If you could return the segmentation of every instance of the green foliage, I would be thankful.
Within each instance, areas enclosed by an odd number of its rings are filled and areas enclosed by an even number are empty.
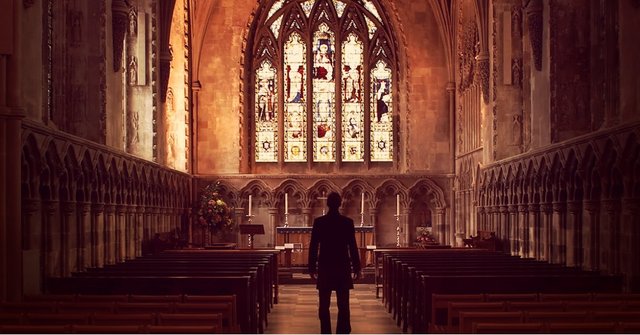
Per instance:
[[[201,227],[208,228],[213,234],[224,231],[229,232],[233,230],[233,221],[231,215],[232,210],[221,197],[220,192],[220,183],[216,182],[215,184],[210,184],[204,187],[201,193],[198,214],[198,220],[197,222]]]

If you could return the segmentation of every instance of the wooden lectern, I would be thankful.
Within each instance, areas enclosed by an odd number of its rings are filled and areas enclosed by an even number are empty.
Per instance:
[[[253,236],[257,234],[258,235],[263,235],[265,234],[264,227],[262,224],[239,224],[240,234],[245,234],[249,235],[249,241],[248,243],[250,248],[253,249]]]

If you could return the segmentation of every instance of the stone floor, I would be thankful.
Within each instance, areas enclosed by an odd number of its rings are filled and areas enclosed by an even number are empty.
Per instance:
[[[321,332],[317,312],[318,296],[314,284],[282,284],[280,288],[280,303],[274,306],[268,317],[269,324],[265,330],[265,334],[311,334]],[[390,313],[387,313],[380,299],[375,298],[375,284],[355,284],[355,288],[351,292],[350,300],[351,308],[351,318],[352,334],[398,334],[402,332],[401,328],[397,327]],[[337,316],[336,298],[333,292],[330,311],[333,331],[335,331]]]

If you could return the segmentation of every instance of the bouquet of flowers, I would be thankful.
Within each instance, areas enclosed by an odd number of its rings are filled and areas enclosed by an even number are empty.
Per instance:
[[[224,231],[230,232],[233,228],[233,221],[231,217],[231,210],[221,197],[219,192],[220,186],[219,181],[214,184],[209,184],[202,190],[198,212],[198,224],[204,228],[208,229],[215,234]]]
[[[425,230],[424,229],[418,237],[417,235],[416,241],[417,243],[424,244],[432,244],[436,242],[434,237],[433,237],[429,231]]]

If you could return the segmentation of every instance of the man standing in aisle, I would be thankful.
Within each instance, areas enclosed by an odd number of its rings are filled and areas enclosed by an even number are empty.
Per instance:
[[[336,291],[338,310],[336,333],[350,334],[351,330],[350,319],[349,290],[353,288],[353,280],[359,280],[361,273],[361,266],[355,238],[355,232],[353,220],[339,213],[342,199],[338,193],[332,191],[327,198],[328,213],[314,220],[309,251],[308,268],[311,278],[316,281],[319,295],[319,316],[322,333],[331,333],[331,325],[329,308],[330,304],[331,292]],[[318,256],[318,247],[320,247],[320,253]]]

